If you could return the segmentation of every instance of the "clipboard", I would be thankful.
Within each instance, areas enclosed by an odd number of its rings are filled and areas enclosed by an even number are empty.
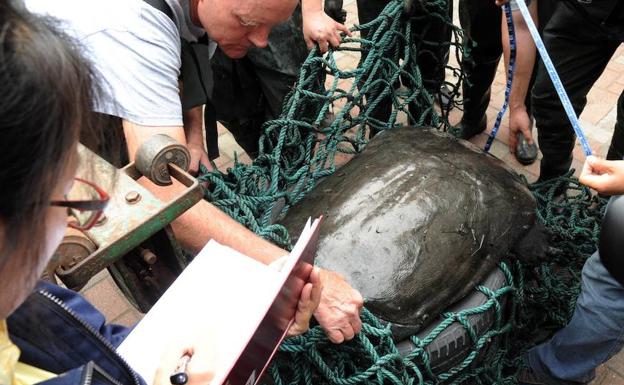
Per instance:
[[[309,220],[290,254],[269,265],[265,265],[214,241],[208,243],[133,330],[116,350],[148,384],[152,383],[161,358],[170,345],[199,340],[208,335],[215,352],[215,375],[210,385],[256,385],[265,372],[294,319],[300,294],[313,268],[318,241],[321,218],[317,218],[313,223]]]

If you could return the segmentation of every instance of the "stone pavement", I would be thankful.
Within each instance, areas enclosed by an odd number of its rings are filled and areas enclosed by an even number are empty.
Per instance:
[[[581,124],[587,133],[590,145],[597,155],[605,156],[608,149],[616,115],[616,102],[624,87],[624,47],[620,46],[604,72],[589,93],[587,105],[580,117]],[[109,321],[126,325],[132,325],[141,318],[141,314],[128,303],[107,273],[103,272],[92,279],[82,293],[104,313]],[[536,180],[539,172],[539,161],[530,166],[523,166],[517,162],[508,148],[508,123],[506,116],[490,152],[503,160],[518,172],[526,176],[531,182]],[[225,171],[233,165],[234,151],[238,154],[239,161],[250,163],[250,159],[236,143],[231,134],[220,125],[219,130],[219,143],[221,155],[215,162],[219,169]],[[624,352],[613,358],[599,369],[597,378],[591,385],[624,385]],[[492,99],[487,112],[490,129],[504,100],[505,78],[504,68],[501,62],[492,87]],[[347,52],[339,56],[338,61],[341,68],[355,68],[359,58],[354,52]],[[345,0],[345,7],[348,12],[347,25],[351,25],[357,22],[357,14],[355,0]],[[574,154],[573,167],[579,172],[584,161],[584,157],[578,142]],[[487,138],[487,132],[470,140],[482,148]],[[451,122],[456,123],[461,117],[461,112],[456,110],[451,113]]]

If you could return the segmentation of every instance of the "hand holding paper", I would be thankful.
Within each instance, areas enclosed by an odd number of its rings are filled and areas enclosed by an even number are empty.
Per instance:
[[[310,275],[308,283],[303,288],[298,304],[297,310],[294,321],[288,331],[287,336],[289,337],[299,335],[305,333],[309,328],[309,323],[311,318],[318,307],[321,299],[322,287],[318,268],[314,268]]]

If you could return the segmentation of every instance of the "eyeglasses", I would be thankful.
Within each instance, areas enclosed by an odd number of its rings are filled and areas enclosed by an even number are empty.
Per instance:
[[[78,230],[89,230],[97,223],[109,201],[110,197],[105,191],[93,183],[80,178],[75,178],[75,182],[72,187],[69,193],[65,195],[66,200],[54,201],[50,203],[51,206],[64,207],[68,208],[68,213],[71,219],[68,223],[69,226]]]

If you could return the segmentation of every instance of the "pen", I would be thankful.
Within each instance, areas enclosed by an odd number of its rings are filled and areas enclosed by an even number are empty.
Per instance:
[[[192,356],[186,354],[179,360],[178,366],[176,370],[170,377],[170,381],[172,385],[185,385],[188,381],[187,366]]]

